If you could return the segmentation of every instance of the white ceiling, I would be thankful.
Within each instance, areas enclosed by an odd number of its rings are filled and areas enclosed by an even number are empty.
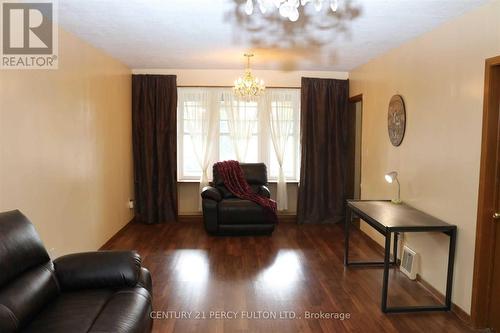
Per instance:
[[[238,69],[243,67],[243,53],[251,49],[255,54],[252,67],[260,69],[311,70],[348,71],[378,55],[447,21],[491,0],[339,0],[340,6],[337,15],[332,15],[326,10],[317,14],[309,3],[298,22],[290,23],[280,18],[277,14],[265,17],[256,11],[250,19],[243,12],[244,0],[59,0],[59,22],[63,27],[124,62],[132,69],[143,68]],[[321,30],[317,25],[330,26]]]

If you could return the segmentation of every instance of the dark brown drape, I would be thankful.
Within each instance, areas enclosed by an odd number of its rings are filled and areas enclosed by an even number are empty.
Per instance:
[[[348,80],[302,78],[301,97],[301,164],[300,181],[298,197],[298,223],[335,223],[341,221],[344,215],[345,185],[345,178],[347,161],[348,99]]]
[[[176,76],[170,75],[132,75],[132,119],[135,201],[135,214],[138,221],[149,224],[175,221],[177,217],[177,136],[176,124],[177,96]]]

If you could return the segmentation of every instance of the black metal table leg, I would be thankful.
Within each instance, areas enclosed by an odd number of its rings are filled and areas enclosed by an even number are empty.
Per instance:
[[[392,233],[388,232],[385,235],[385,248],[384,265],[383,280],[382,291],[382,295],[381,310],[385,313],[387,308],[388,288],[389,276],[390,254],[390,250],[391,234]]]
[[[451,299],[453,279],[454,262],[456,242],[456,228],[445,232],[450,237],[449,250],[447,277],[446,289],[445,304],[443,305],[432,305],[387,307],[388,287],[388,280],[386,280],[386,271],[384,266],[384,275],[382,295],[382,303],[381,307],[383,312],[388,313],[415,312],[445,311],[450,311],[452,302]],[[387,239],[386,237],[386,246],[388,246]],[[394,239],[397,239],[396,234]],[[387,250],[386,255],[387,257]]]
[[[385,263],[384,261],[349,261],[349,246],[350,228],[353,221],[356,217],[356,215],[347,205],[346,209],[346,213],[344,233],[345,233],[344,252],[344,266],[369,267],[383,267]],[[398,260],[394,259],[394,261],[390,262],[390,265],[397,265],[397,261]],[[380,233],[384,234],[381,230],[376,230]],[[395,247],[396,251],[397,252],[397,247]],[[396,257],[397,259],[397,254],[396,254],[395,259]],[[397,244],[397,237],[396,242]]]
[[[398,232],[394,232],[393,249],[393,265],[396,265],[397,267],[398,249]]]
[[[345,226],[344,234],[345,232],[345,242],[344,247],[345,245],[344,252],[344,265],[347,266],[349,265],[348,257],[349,255],[349,232],[351,221],[352,215],[352,211],[347,205],[346,209]]]
[[[454,262],[456,242],[456,229],[452,229],[449,233],[450,238],[449,249],[448,267],[447,276],[446,290],[445,303],[447,310],[451,310],[451,299],[453,279]]]

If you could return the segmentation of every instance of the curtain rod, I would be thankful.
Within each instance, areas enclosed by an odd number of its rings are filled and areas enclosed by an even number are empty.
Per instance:
[[[177,85],[177,88],[231,88],[234,86],[219,86],[213,85],[215,86],[197,85]],[[272,86],[268,86],[270,87],[266,87],[266,89],[301,89],[301,87],[290,87]]]

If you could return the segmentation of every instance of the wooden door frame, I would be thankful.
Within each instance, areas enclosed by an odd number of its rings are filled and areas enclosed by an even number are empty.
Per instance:
[[[475,250],[472,295],[471,317],[472,325],[479,328],[487,327],[488,323],[490,301],[489,298],[491,293],[495,240],[495,225],[491,222],[493,211],[492,213],[488,201],[488,197],[494,190],[494,184],[488,182],[495,169],[490,166],[494,163],[496,156],[495,145],[490,143],[497,138],[498,115],[494,115],[499,109],[493,109],[490,105],[491,86],[493,83],[492,78],[493,68],[500,65],[500,56],[486,59],[485,72],[482,139],[478,205]]]
[[[361,94],[356,95],[351,97],[349,97],[349,103],[353,103],[362,102],[363,100],[363,95]]]
[[[363,132],[363,94],[359,94],[348,98],[348,103],[350,104],[354,104],[360,102],[361,104],[361,132],[360,145],[361,151],[359,152],[360,156],[360,171],[359,169],[360,176],[359,193],[360,199],[361,197],[361,189],[362,169],[362,156],[363,138],[362,140]]]
[[[363,94],[360,94],[349,97],[348,102],[350,104],[354,104],[360,102],[362,103],[361,106],[362,107],[361,112],[361,140],[360,145],[361,151],[359,152],[360,154],[360,171],[359,169],[360,174],[359,195],[359,196],[361,200],[361,195],[362,187],[361,189],[362,169],[362,153],[363,141],[362,137],[363,129]],[[360,220],[361,219],[357,218],[353,221],[353,226],[359,229],[360,229]]]

